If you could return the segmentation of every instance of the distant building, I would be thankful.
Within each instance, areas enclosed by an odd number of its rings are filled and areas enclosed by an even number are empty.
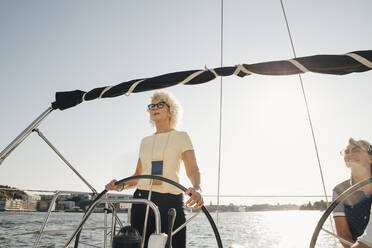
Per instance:
[[[24,206],[24,201],[22,200],[17,199],[13,200],[6,200],[5,205],[5,210],[23,210]]]
[[[37,201],[25,201],[24,204],[24,210],[32,211],[36,211],[37,209]]]
[[[75,206],[75,202],[73,201],[59,201],[57,204],[57,210],[72,210]]]
[[[0,211],[5,211],[5,208],[6,200],[0,200]]]
[[[18,199],[12,200],[8,200],[1,200],[0,203],[0,210],[3,211],[36,211],[37,202],[35,201],[26,201]]]
[[[40,195],[26,194],[22,196],[22,200],[27,201],[36,201],[34,202],[39,201],[41,200],[41,196]]]
[[[82,194],[78,195],[79,200],[90,200],[92,198],[91,195],[80,195]]]
[[[40,211],[48,211],[50,203],[52,202],[50,201],[38,201],[37,204],[37,210]],[[57,204],[54,204],[54,206],[53,206],[51,211],[54,211],[55,210],[55,206]]]
[[[85,200],[89,200],[93,197],[89,194],[79,194],[75,193],[70,195],[73,197],[76,197],[80,200],[78,201]]]

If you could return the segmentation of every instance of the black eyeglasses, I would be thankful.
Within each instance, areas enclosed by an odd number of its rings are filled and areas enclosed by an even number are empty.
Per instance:
[[[155,109],[156,106],[157,108],[160,109],[164,108],[164,106],[168,106],[169,109],[169,105],[164,101],[162,101],[156,104],[151,104],[147,105],[148,109],[149,111],[150,109],[150,111]]]

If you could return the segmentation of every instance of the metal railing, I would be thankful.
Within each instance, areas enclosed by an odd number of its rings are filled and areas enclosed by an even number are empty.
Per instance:
[[[34,244],[34,248],[39,247],[42,235],[45,234],[51,234],[71,232],[76,231],[76,229],[54,230],[44,230],[58,198],[59,197],[64,195],[77,194],[93,195],[93,193],[76,191],[59,191],[37,190],[28,190],[18,189],[4,188],[0,188],[0,190],[15,191],[24,191],[45,193],[45,192],[49,193],[53,192],[54,194],[49,204],[48,210],[41,225],[39,230],[35,231],[19,233],[0,234],[0,238],[12,237],[28,235],[37,235]],[[109,206],[112,211],[112,226],[108,228],[107,221],[107,211],[104,211],[104,227],[85,228],[82,230],[87,230],[91,231],[102,230],[104,231],[104,238],[105,242],[104,247],[107,247],[107,236],[110,234],[106,231],[111,228],[111,233],[115,234],[115,229],[117,222],[121,228],[123,227],[123,223],[118,217],[115,208],[111,203],[120,202],[128,202],[131,200],[129,199],[108,198],[106,201],[106,210]],[[110,196],[122,196],[122,194],[107,194]],[[113,237],[115,235],[111,235],[111,244]],[[129,214],[127,222],[129,223]]]
[[[9,154],[21,143],[29,136],[34,129],[38,127],[45,118],[53,111],[53,107],[49,107],[38,117],[22,132],[2,151],[0,153],[0,165]]]
[[[150,207],[153,210],[155,218],[155,234],[160,234],[161,228],[161,222],[160,213],[158,207],[152,202],[148,200],[144,199],[117,199],[111,198],[109,199],[105,198],[97,201],[92,204],[86,213],[78,226],[65,245],[65,247],[69,247],[69,246],[73,240],[77,235],[97,205],[103,203],[124,203],[141,204],[145,204]],[[111,242],[113,239],[114,234],[115,236],[115,222],[113,222],[112,225],[111,238]],[[107,247],[107,243],[105,241],[105,247]],[[112,241],[111,244],[112,246]]]

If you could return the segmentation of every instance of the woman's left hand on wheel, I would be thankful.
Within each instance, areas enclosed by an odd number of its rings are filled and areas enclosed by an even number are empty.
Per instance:
[[[185,193],[190,196],[190,199],[186,201],[186,205],[190,207],[197,208],[199,208],[203,206],[203,204],[204,204],[202,195],[193,188],[191,186],[190,189],[189,187]]]

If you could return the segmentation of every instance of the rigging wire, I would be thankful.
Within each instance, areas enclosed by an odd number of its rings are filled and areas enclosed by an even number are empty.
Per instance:
[[[316,140],[313,126],[311,117],[308,103],[304,87],[302,78],[300,74],[298,74],[300,81],[302,91],[306,107],[309,124],[311,129],[312,137],[316,154],[317,159],[321,177],[323,188],[324,194],[326,198],[328,205],[328,199],[325,184],[322,168]],[[283,2],[284,1],[280,0],[286,24],[287,29],[291,44],[293,54],[295,58],[297,58],[295,50],[294,45],[289,26],[284,7]]]
[[[218,159],[218,180],[217,195],[217,199],[216,220],[216,224],[218,228],[219,220],[219,210],[220,190],[220,185],[221,173],[220,175],[221,169],[221,155],[222,135],[222,114],[223,84],[223,77],[220,77],[220,92],[219,113],[219,138]],[[223,9],[224,5],[223,4],[223,0],[221,0],[221,5],[220,36],[220,65],[222,68],[223,64],[223,13]]]
[[[329,206],[329,202],[325,185],[325,182],[319,154],[314,130],[310,113],[309,106],[301,75],[302,74],[298,74],[300,82],[301,88],[305,103],[307,112],[307,116],[309,121],[309,123],[311,130],[313,142],[316,154],[318,165],[319,170],[321,178],[324,195],[327,203],[327,206]],[[283,0],[280,0],[281,5],[286,25],[286,26],[290,40],[291,45],[294,58],[297,58],[296,53],[294,46],[294,44],[291,33],[283,2]],[[331,219],[330,221],[333,233],[334,232],[334,228]]]

